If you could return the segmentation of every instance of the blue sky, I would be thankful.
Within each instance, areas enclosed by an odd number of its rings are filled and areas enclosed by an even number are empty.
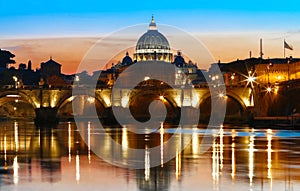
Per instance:
[[[4,37],[14,37],[65,36],[92,36],[113,31],[126,26],[143,23],[148,23],[152,14],[155,15],[157,22],[176,26],[192,32],[233,32],[256,31],[274,31],[297,32],[300,28],[299,24],[300,12],[299,13],[300,2],[295,0],[289,1],[260,1],[256,0],[248,1],[231,0],[233,1],[209,0],[187,1],[159,1],[155,0],[143,1],[103,1],[97,0],[75,1],[60,0],[42,1],[35,0],[27,1],[18,0],[10,1],[0,0],[0,22],[2,26],[0,31],[0,35]]]
[[[30,58],[36,68],[40,63],[48,59],[50,54],[63,64],[63,72],[74,73],[77,66],[86,52],[96,40],[113,32],[129,26],[140,24],[148,24],[153,13],[160,31],[160,24],[165,24],[177,27],[191,33],[203,42],[215,59],[228,62],[238,58],[242,59],[248,57],[250,50],[256,58],[259,54],[259,39],[263,37],[265,57],[283,57],[283,40],[286,39],[289,44],[293,45],[295,51],[288,51],[287,56],[300,57],[300,26],[299,22],[300,14],[300,4],[299,0],[283,1],[275,0],[271,1],[257,0],[246,1],[234,0],[230,1],[220,0],[207,0],[163,1],[154,0],[112,1],[90,0],[81,1],[53,0],[49,1],[37,0],[15,0],[11,1],[5,0],[0,0],[0,48],[12,51],[16,56],[16,63],[27,63]]]

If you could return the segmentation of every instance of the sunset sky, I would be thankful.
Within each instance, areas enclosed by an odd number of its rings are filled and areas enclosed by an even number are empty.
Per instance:
[[[197,38],[208,48],[215,60],[226,62],[248,57],[251,50],[254,57],[259,57],[259,39],[263,37],[264,49],[264,57],[283,57],[283,39],[293,46],[294,51],[287,50],[287,56],[300,57],[300,27],[299,22],[300,14],[299,10],[300,4],[297,0],[287,1],[263,1],[253,0],[248,2],[235,0],[229,1],[209,1],[205,0],[191,1],[173,1],[169,2],[153,0],[149,1],[98,1],[94,0],[80,1],[61,1],[57,0],[47,1],[23,1],[19,0],[9,1],[0,0],[0,21],[1,25],[0,36],[0,48],[9,50],[16,55],[17,64],[31,60],[34,68],[39,67],[40,63],[48,60],[50,56],[62,65],[62,72],[70,74],[76,72],[78,65],[86,53],[96,41],[113,32],[132,25],[149,23],[153,13],[159,29],[159,24],[164,24],[174,26],[188,32]],[[129,41],[137,41],[141,34],[133,34]],[[206,63],[202,67],[207,69],[210,65]]]

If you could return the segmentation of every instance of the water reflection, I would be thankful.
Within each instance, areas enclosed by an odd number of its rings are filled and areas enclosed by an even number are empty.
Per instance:
[[[54,183],[56,190],[71,190],[77,186],[89,185],[92,190],[119,190],[120,186],[126,190],[209,190],[250,190],[297,190],[300,186],[300,164],[298,160],[300,156],[300,132],[265,129],[260,130],[248,129],[233,129],[222,127],[216,136],[211,148],[206,154],[200,155],[200,144],[204,133],[200,128],[193,126],[180,131],[176,136],[178,143],[174,148],[176,152],[174,159],[165,163],[165,155],[171,147],[166,147],[165,143],[174,131],[169,127],[161,124],[155,135],[134,135],[127,126],[118,129],[108,128],[102,147],[107,150],[109,156],[121,156],[121,161],[126,164],[130,158],[129,148],[145,148],[143,155],[144,159],[144,169],[136,170],[125,169],[113,166],[94,155],[92,146],[97,143],[93,135],[103,133],[95,129],[92,122],[84,122],[77,127],[86,130],[84,136],[88,137],[86,144],[82,139],[73,122],[61,123],[56,127],[43,126],[38,128],[32,123],[12,121],[14,122],[0,122],[0,176],[0,190],[22,190],[30,182],[30,190],[41,190],[38,186],[47,183]],[[158,157],[159,167],[151,167],[153,156],[150,149],[154,144],[160,146]],[[192,137],[190,145],[181,152],[181,148],[188,135]],[[123,146],[119,150],[113,149],[112,138]],[[67,185],[68,189],[61,186]]]
[[[249,139],[249,147],[248,151],[249,153],[249,161],[248,159],[249,163],[248,165],[249,171],[249,175],[248,173],[249,179],[249,183],[250,187],[252,186],[254,174],[254,135],[251,135]]]
[[[270,186],[272,190],[272,131],[273,130],[269,129],[267,131],[267,141],[268,139],[267,150],[268,155],[267,158],[267,167],[268,169],[267,176],[270,180]]]

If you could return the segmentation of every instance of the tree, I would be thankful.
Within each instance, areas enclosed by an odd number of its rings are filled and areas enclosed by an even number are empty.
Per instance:
[[[5,50],[1,50],[0,48],[0,68],[7,68],[7,64],[14,64],[16,63],[15,60],[12,59],[16,56],[15,55],[11,53],[12,52]]]

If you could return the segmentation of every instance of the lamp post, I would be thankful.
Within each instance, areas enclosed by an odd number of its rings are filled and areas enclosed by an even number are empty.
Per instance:
[[[18,78],[15,76],[12,77],[14,82],[15,82],[15,88],[17,88],[18,84]]]

